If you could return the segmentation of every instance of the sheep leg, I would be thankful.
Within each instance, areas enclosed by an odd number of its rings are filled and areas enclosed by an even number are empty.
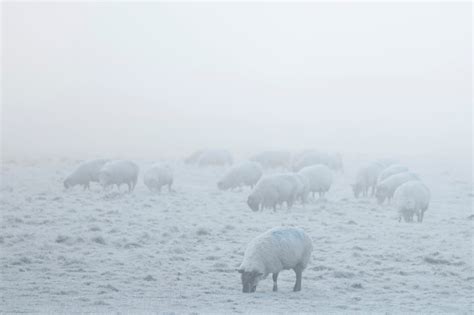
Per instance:
[[[296,282],[293,291],[296,292],[301,290],[302,272],[302,268],[300,266],[296,266],[294,269],[296,276]]]
[[[128,182],[127,182],[127,183],[129,194],[132,190],[133,185],[132,187],[133,184]]]
[[[273,273],[273,291],[276,292],[278,290],[277,285],[277,280],[279,273]]]
[[[421,211],[417,212],[417,219],[419,220],[417,220],[420,224],[423,220],[424,211],[423,210],[419,210]]]
[[[294,200],[292,197],[291,199],[287,201],[287,208],[289,211],[292,207],[294,202]]]

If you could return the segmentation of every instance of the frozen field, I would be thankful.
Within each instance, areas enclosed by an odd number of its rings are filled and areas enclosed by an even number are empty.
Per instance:
[[[431,190],[433,200],[422,224],[398,223],[395,211],[386,205],[379,207],[373,199],[353,199],[350,185],[357,163],[349,166],[345,174],[337,174],[335,185],[327,195],[327,201],[312,202],[304,207],[298,204],[290,211],[283,209],[253,213],[245,203],[249,189],[238,192],[217,191],[216,182],[225,168],[198,168],[175,163],[175,193],[151,194],[143,184],[141,175],[134,194],[112,192],[106,193],[94,182],[88,192],[79,187],[68,191],[63,190],[62,178],[75,167],[76,161],[7,162],[2,166],[0,247],[1,253],[0,312],[104,312],[215,313],[376,312],[473,313],[473,247],[472,180],[469,168],[457,169],[407,164],[420,175]],[[303,275],[303,287],[300,293],[291,292],[295,278],[293,271],[282,271],[279,280],[279,292],[272,292],[271,276],[260,283],[255,294],[243,294],[239,275],[235,270],[241,262],[246,244],[254,237],[272,227],[280,225],[295,225],[304,228],[313,240],[314,248],[311,262]],[[150,163],[141,161],[141,173]]]

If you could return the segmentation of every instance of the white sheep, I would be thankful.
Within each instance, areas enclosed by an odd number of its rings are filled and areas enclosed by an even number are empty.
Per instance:
[[[251,160],[257,162],[264,168],[279,168],[288,169],[290,165],[291,159],[291,153],[286,151],[264,151],[252,157]]]
[[[329,153],[320,151],[312,150],[308,150],[296,155],[295,156],[292,163],[292,167],[293,171],[297,172],[303,168],[309,166],[313,165],[322,164],[328,166],[331,170],[343,172],[343,164],[342,157],[340,153]]]
[[[417,175],[413,173],[409,172],[404,172],[402,173],[395,174],[387,178],[381,182],[377,184],[375,196],[379,204],[381,204],[387,199],[389,203],[396,189],[402,184],[409,181],[413,180],[417,180],[419,179]]]
[[[377,183],[378,177],[381,171],[382,171],[386,168],[386,164],[375,161],[368,164],[359,169],[356,175],[355,183],[352,186],[353,192],[355,197],[358,198],[361,193],[364,197],[368,196],[369,189],[371,189],[371,196],[374,196]]]
[[[398,164],[393,164],[386,168],[379,174],[377,182],[379,183],[391,176],[396,174],[406,172],[410,170],[405,166]]]
[[[424,212],[428,209],[430,201],[430,192],[427,186],[426,186],[420,181],[416,180],[406,182],[397,188],[394,194],[394,203],[398,211],[399,217],[399,221],[400,223],[402,216],[406,222],[413,222],[413,217],[416,213],[418,222],[422,223],[424,216]]]
[[[293,171],[297,172],[304,168],[305,167],[318,164],[326,164],[327,162],[327,156],[325,153],[313,150],[308,150],[296,155],[295,156],[293,160],[292,167]]]
[[[301,175],[307,179],[308,185],[308,191],[312,193],[313,198],[315,197],[315,193],[318,192],[320,198],[324,197],[325,193],[329,190],[332,184],[333,180],[333,175],[331,171],[327,166],[322,164],[317,164],[319,165],[314,165],[305,167],[297,173]]]
[[[296,177],[298,181],[297,189],[296,198],[300,200],[303,205],[307,202],[307,200],[309,192],[310,186],[309,188],[309,183],[308,179],[304,176],[300,174],[295,174]]]
[[[90,182],[99,182],[99,170],[109,161],[106,159],[95,159],[93,160],[89,160],[84,162],[80,164],[74,172],[67,176],[63,183],[66,189],[73,187],[77,185],[82,185],[84,189],[90,189]]]
[[[226,150],[222,150],[216,149],[218,150],[206,150],[201,153],[198,159],[198,165],[202,167],[203,166],[217,166],[232,165],[233,161],[233,160],[232,156],[230,152]]]
[[[137,165],[133,162],[128,160],[115,160],[107,163],[103,166],[99,173],[99,181],[104,188],[105,189],[112,185],[116,185],[119,190],[121,184],[127,184],[129,192],[133,191],[136,185],[138,176],[139,169]]]
[[[224,190],[238,188],[242,186],[249,186],[253,189],[254,185],[259,181],[263,174],[261,167],[257,162],[247,161],[240,164],[234,166],[218,181],[217,185],[219,189]]]
[[[262,210],[266,208],[271,208],[276,212],[276,206],[286,202],[289,210],[292,206],[297,196],[299,181],[293,173],[286,173],[284,174],[275,174],[264,176],[260,179],[255,187],[250,194],[247,201],[248,206],[254,211]]]
[[[144,174],[144,183],[150,191],[161,192],[162,186],[168,186],[168,191],[170,192],[172,191],[173,177],[173,172],[172,168],[168,165],[162,164],[155,164]]]
[[[238,269],[241,274],[241,279],[244,293],[252,293],[256,291],[257,284],[260,280],[265,279],[271,272],[273,275],[273,291],[278,291],[277,280],[280,271],[285,270],[293,269],[296,275],[296,282],[292,291],[301,291],[302,273],[307,266],[310,259],[313,247],[312,242],[308,235],[300,228],[292,227],[277,227],[269,230],[253,239],[248,245],[245,251],[243,261]]]

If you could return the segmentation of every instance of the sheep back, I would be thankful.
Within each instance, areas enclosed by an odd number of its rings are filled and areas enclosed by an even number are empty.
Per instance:
[[[320,164],[316,165],[308,166],[300,170],[298,173],[299,174],[306,178],[309,188],[308,188],[310,192],[327,192],[330,188],[332,184],[333,180],[333,176],[331,170],[325,165]]]
[[[127,160],[115,160],[109,162],[104,165],[100,171],[99,175],[100,183],[105,187],[116,184],[116,185],[125,184],[132,184],[132,190],[136,183],[138,176],[139,169],[138,165],[131,161]]]
[[[89,160],[82,163],[64,180],[64,184],[65,188],[72,187],[76,185],[83,185],[88,187],[90,182],[99,182],[99,175],[100,169],[109,161],[106,159],[95,159],[93,160]]]
[[[416,214],[418,217],[418,221],[422,223],[424,216],[424,212],[428,209],[430,201],[431,194],[429,188],[424,184],[421,181],[415,180],[413,181],[409,181],[404,183],[397,188],[394,194],[394,203],[399,214],[399,221],[403,217],[405,221],[409,222],[413,221],[413,216]]]
[[[277,273],[283,270],[291,269],[298,266],[305,269],[310,259],[313,247],[312,242],[308,235],[300,228],[292,227],[277,227],[271,229],[255,238],[250,242],[245,251],[243,262],[240,266],[241,270],[249,272],[253,271],[257,271],[261,273],[266,277],[270,273]]]
[[[231,168],[223,177],[217,184],[219,188],[223,190],[232,189],[239,187],[243,185],[249,186],[253,187],[259,180],[263,174],[261,167],[258,163],[249,161],[237,165]]]
[[[144,174],[144,182],[147,187],[151,190],[161,190],[161,187],[167,185],[171,187],[173,180],[173,172],[172,168],[168,165],[162,164],[155,164]]]

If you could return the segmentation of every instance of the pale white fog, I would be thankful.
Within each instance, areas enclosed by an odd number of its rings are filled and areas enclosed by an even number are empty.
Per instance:
[[[4,1],[1,5],[1,145],[0,312],[108,312],[185,314],[230,313],[468,313],[473,311],[472,191],[472,6],[470,2],[445,3],[416,2],[386,3],[350,2],[254,3],[89,2],[53,3]]]
[[[368,4],[362,3],[248,4],[175,4],[157,3],[135,4],[104,3],[60,4],[7,4],[3,5],[2,54],[4,155],[81,155],[88,154],[151,155],[175,155],[205,146],[221,146],[237,150],[256,150],[262,148],[285,148],[328,147],[343,151],[368,151],[385,154],[402,151],[419,152],[443,152],[447,150],[468,154],[471,144],[471,13],[469,4]]]

